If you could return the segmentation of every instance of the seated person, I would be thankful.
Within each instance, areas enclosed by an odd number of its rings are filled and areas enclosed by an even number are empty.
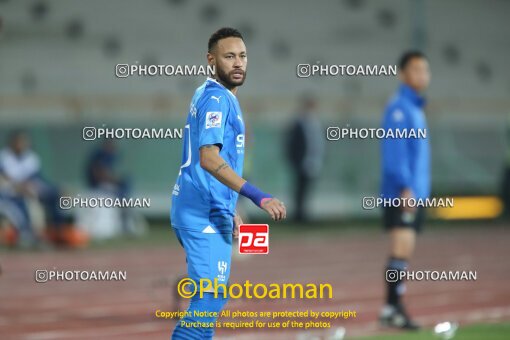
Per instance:
[[[86,170],[86,177],[89,188],[107,193],[117,198],[127,198],[130,193],[130,187],[127,179],[119,175],[117,170],[120,159],[119,153],[113,140],[104,140],[91,154],[87,163]],[[128,208],[123,208],[121,212],[122,227],[125,232],[133,232],[132,217]]]
[[[18,229],[22,241],[30,239],[37,240],[38,238],[34,232],[26,204],[26,199],[29,198],[38,200],[45,210],[47,219],[47,228],[50,233],[57,234],[61,232],[62,228],[63,218],[59,206],[60,193],[56,187],[43,178],[41,171],[41,165],[39,157],[30,147],[30,139],[28,135],[25,131],[18,130],[11,133],[8,139],[8,146],[0,151],[0,198],[6,204],[2,204],[4,213]]]

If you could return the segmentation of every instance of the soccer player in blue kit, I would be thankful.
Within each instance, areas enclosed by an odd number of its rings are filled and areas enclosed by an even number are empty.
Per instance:
[[[262,191],[242,178],[245,138],[245,130],[242,113],[236,96],[238,87],[243,84],[246,76],[247,54],[243,38],[239,31],[232,28],[221,28],[209,38],[207,58],[208,64],[214,66],[215,72],[213,78],[209,78],[196,90],[192,99],[185,127],[182,164],[172,195],[171,223],[178,239],[186,253],[188,276],[199,285],[200,279],[217,280],[219,284],[227,284],[230,272],[232,245],[232,238],[238,236],[238,227],[242,222],[235,209],[239,193],[243,195],[269,214],[272,219],[277,221],[286,218],[286,208],[281,201]],[[229,297],[223,299],[223,294],[217,294],[216,298],[212,291],[198,292],[192,297],[185,317],[178,321],[171,339],[212,339],[214,328],[200,326],[216,322],[216,317],[197,317],[193,311],[220,312]]]

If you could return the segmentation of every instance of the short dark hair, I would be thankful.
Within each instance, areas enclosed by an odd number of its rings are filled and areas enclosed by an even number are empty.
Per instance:
[[[210,52],[215,46],[219,40],[231,37],[235,37],[244,40],[241,33],[236,29],[228,27],[223,27],[218,30],[212,34],[208,42],[208,51]]]
[[[398,66],[400,70],[403,70],[413,58],[420,58],[427,59],[427,58],[423,52],[416,50],[409,50],[411,51],[407,51],[401,55]]]
[[[10,143],[14,142],[17,139],[22,136],[28,136],[28,132],[25,130],[20,128],[18,129],[11,130],[8,134],[7,139],[7,141]]]

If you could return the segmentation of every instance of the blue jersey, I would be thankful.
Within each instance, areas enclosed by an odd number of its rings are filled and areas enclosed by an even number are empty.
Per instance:
[[[172,195],[171,222],[173,227],[203,232],[232,232],[232,222],[238,197],[238,193],[223,184],[200,166],[199,148],[205,145],[218,145],[220,149],[220,155],[237,174],[242,177],[244,154],[244,140],[245,132],[241,109],[238,101],[232,92],[213,79],[209,78],[196,90],[192,99],[184,131],[184,139],[182,163]]]
[[[386,198],[398,198],[403,188],[411,188],[416,198],[426,199],[430,193],[430,154],[427,130],[427,138],[388,138],[382,140],[382,196]],[[403,83],[386,107],[383,120],[383,129],[392,130],[414,129],[416,133],[420,129],[427,129],[426,119],[423,110],[425,100],[417,92]]]

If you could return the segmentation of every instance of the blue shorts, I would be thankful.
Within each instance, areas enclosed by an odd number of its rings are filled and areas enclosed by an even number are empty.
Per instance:
[[[221,233],[218,229],[213,228],[207,232],[195,231],[175,227],[173,228],[180,243],[184,248],[186,255],[188,277],[194,280],[199,287],[200,279],[209,279],[214,285],[214,279],[218,279],[218,284],[227,284],[229,280],[232,250],[232,230],[230,229],[228,233]],[[219,289],[220,293],[223,290]]]

